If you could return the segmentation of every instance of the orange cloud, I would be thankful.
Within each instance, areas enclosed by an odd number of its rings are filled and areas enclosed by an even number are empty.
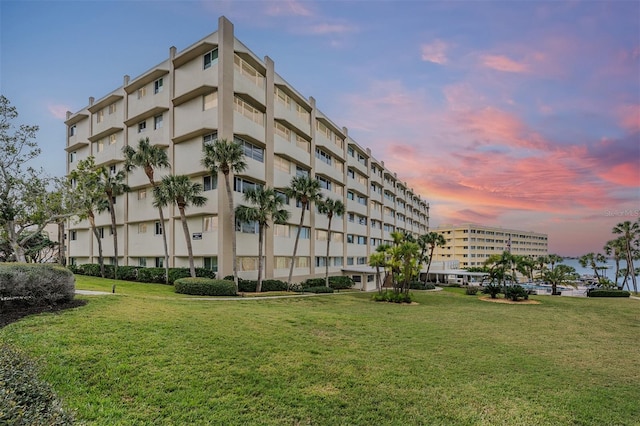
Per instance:
[[[483,66],[496,70],[505,72],[520,73],[529,72],[529,66],[524,63],[517,62],[505,56],[501,55],[483,55],[480,59]]]
[[[431,43],[421,45],[421,56],[423,61],[430,62],[443,65],[449,61],[446,55],[446,52],[450,46],[442,40],[437,39]]]

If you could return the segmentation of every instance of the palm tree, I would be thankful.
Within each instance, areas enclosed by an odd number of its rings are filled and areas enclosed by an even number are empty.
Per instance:
[[[158,146],[151,145],[148,138],[139,139],[137,150],[130,146],[124,146],[123,151],[125,158],[124,169],[129,173],[137,167],[143,168],[144,172],[153,188],[157,187],[157,183],[154,179],[154,170],[158,168],[170,168],[170,164],[168,158],[166,150]],[[158,206],[158,212],[162,230],[162,234],[164,253],[165,283],[169,284],[169,260],[167,238],[165,230],[165,221],[162,208]]]
[[[437,232],[432,231],[425,235],[420,236],[418,240],[420,245],[429,246],[430,251],[427,263],[427,270],[425,276],[425,283],[428,278],[428,276],[433,257],[433,253],[436,246],[443,246],[447,243],[443,235]]]
[[[601,278],[598,272],[599,268],[597,264],[606,262],[605,258],[601,253],[596,254],[596,253],[591,252],[582,256],[578,259],[580,264],[583,268],[590,267],[593,269],[597,282],[599,283],[601,282]]]
[[[289,187],[285,188],[285,193],[289,198],[294,199],[300,204],[301,210],[300,220],[295,239],[288,278],[288,287],[291,286],[296,254],[299,240],[304,221],[305,212],[312,202],[318,202],[322,200],[322,195],[320,191],[320,185],[318,181],[307,176],[294,176],[291,181]]]
[[[332,219],[334,215],[340,217],[345,213],[345,205],[339,200],[328,199],[318,202],[318,209],[319,213],[327,215],[328,221],[327,241],[326,254],[326,260],[325,285],[329,288],[329,257],[331,237],[331,225]]]
[[[570,266],[561,264],[555,268],[550,270],[545,270],[543,276],[546,282],[550,283],[552,286],[552,295],[558,295],[557,285],[563,284],[569,284],[576,288],[576,286],[571,280],[575,279],[577,274],[574,268]]]
[[[394,286],[396,293],[401,293],[408,294],[411,281],[420,270],[419,256],[420,254],[420,248],[417,243],[409,241],[403,241],[389,249],[391,259],[390,260],[392,267],[395,270],[398,282],[394,282]]]
[[[608,241],[603,248],[607,256],[613,256],[615,263],[615,284],[618,288],[618,279],[620,275],[620,260],[626,257],[626,250],[624,238],[620,237],[613,240]],[[627,274],[625,274],[625,280],[624,280],[621,288],[623,288],[626,283]]]
[[[550,263],[551,267],[551,271],[553,271],[556,263],[560,263],[564,261],[563,257],[560,256],[556,254],[549,254],[548,257],[548,262]]]
[[[203,147],[203,157],[201,161],[202,165],[208,169],[212,175],[217,176],[220,171],[223,174],[228,202],[228,210],[230,217],[231,230],[230,228],[232,251],[233,272],[236,291],[238,291],[237,255],[235,225],[235,214],[232,190],[230,183],[230,172],[239,173],[243,171],[247,168],[247,164],[244,158],[244,148],[239,144],[234,142],[230,142],[225,139],[216,140],[211,143],[206,143]]]
[[[538,278],[542,278],[544,272],[547,268],[546,264],[550,263],[549,261],[549,257],[547,256],[538,256],[536,259],[536,266],[539,273]]]
[[[116,197],[129,191],[130,189],[125,182],[126,178],[125,172],[122,169],[113,175],[108,168],[104,166],[98,169],[99,178],[100,178],[99,184],[107,201],[111,220],[111,232],[113,237],[114,247],[114,279],[117,280],[118,264],[118,254],[117,231],[115,211],[115,203]],[[115,293],[116,284],[114,283],[112,287],[112,292]]]
[[[284,204],[284,199],[271,188],[256,187],[258,188],[247,190],[244,194],[245,201],[252,203],[255,207],[250,207],[242,205],[236,208],[236,216],[238,221],[248,223],[257,222],[258,226],[258,273],[256,290],[257,294],[261,292],[263,263],[263,247],[264,235],[270,221],[272,221],[277,224],[285,224],[289,217],[289,211],[282,208]]]
[[[73,193],[75,198],[73,202],[79,209],[78,220],[88,220],[92,231],[96,239],[98,247],[98,258],[101,277],[105,278],[104,262],[101,237],[95,222],[95,211],[105,211],[108,207],[108,203],[99,184],[100,178],[98,173],[95,168],[94,156],[90,156],[84,160],[79,161],[77,167],[69,175],[70,185],[75,188]]]
[[[167,206],[170,203],[175,203],[179,211],[188,252],[190,272],[191,277],[196,277],[194,262],[192,245],[187,221],[185,213],[185,209],[191,205],[200,207],[206,204],[207,198],[201,195],[203,188],[201,184],[192,182],[188,176],[182,175],[170,175],[162,178],[161,182],[159,186],[154,187],[154,206],[160,208]]]
[[[634,244],[637,251],[638,239],[640,236],[640,218],[637,222],[631,223],[629,220],[618,224],[613,228],[612,232],[615,234],[620,235],[624,242],[626,258],[627,270],[631,275],[631,276],[635,294],[638,292],[637,285],[637,281],[633,261],[634,257]]]

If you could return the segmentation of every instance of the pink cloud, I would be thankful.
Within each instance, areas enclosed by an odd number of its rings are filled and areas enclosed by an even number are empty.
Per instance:
[[[529,67],[526,63],[517,62],[505,56],[501,55],[484,55],[480,58],[482,66],[492,69],[505,72],[520,73],[529,72]]]
[[[635,132],[640,131],[640,104],[633,104],[635,105],[627,104],[629,105],[624,105],[618,108],[618,120],[621,126],[627,130],[631,132]]]
[[[430,43],[424,44],[421,47],[421,56],[423,61],[430,62],[443,65],[449,61],[446,55],[447,51],[450,46],[445,42],[441,40],[437,39]]]
[[[68,105],[48,103],[47,105],[47,109],[52,116],[58,119],[62,119],[62,120],[66,119],[66,112],[71,110],[72,109]]]
[[[320,23],[322,24],[317,24],[306,27],[301,31],[308,34],[320,35],[333,34],[340,34],[349,33],[355,31],[355,29],[352,25],[342,24]]]
[[[281,0],[279,1],[271,1],[267,2],[266,7],[266,14],[270,16],[303,16],[307,17],[312,15],[311,11],[306,5],[299,1],[295,0]]]

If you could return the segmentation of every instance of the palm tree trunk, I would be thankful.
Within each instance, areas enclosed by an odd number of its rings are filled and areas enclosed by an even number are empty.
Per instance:
[[[117,235],[116,222],[115,211],[115,207],[113,202],[113,198],[109,193],[109,201],[111,221],[111,227],[113,236],[114,246],[114,280],[118,280],[118,252]],[[115,293],[116,284],[114,283],[112,287],[112,293]]]
[[[326,287],[329,287],[329,255],[330,251],[331,231],[331,226],[332,216],[331,214],[328,218],[327,244],[326,250],[325,273],[325,283]]]
[[[627,241],[627,268],[628,272],[631,276],[634,289],[634,292],[637,293],[638,291],[637,286],[637,282],[635,268],[633,262],[633,257],[631,251],[631,241]]]
[[[293,254],[292,255],[289,274],[288,279],[288,290],[290,289],[292,282],[292,278],[295,261],[299,239],[304,220],[304,213],[306,208],[306,204],[302,204],[302,210],[300,218],[300,222],[297,230],[296,237],[294,244]]]
[[[88,217],[90,224],[92,230],[96,238],[98,247],[98,253],[100,269],[101,277],[105,278],[104,264],[102,250],[102,244],[101,239],[95,224],[95,218],[93,212],[89,212]]]
[[[224,174],[226,191],[228,199],[229,209],[231,221],[231,229],[232,251],[233,273],[236,292],[238,292],[239,288],[238,278],[237,263],[236,231],[235,228],[235,215],[233,199],[233,195],[231,190],[229,178],[229,173]]]
[[[169,284],[169,259],[167,239],[165,227],[165,221],[163,211],[161,205],[158,208],[159,217],[161,225],[164,253],[165,280],[165,284]],[[145,170],[145,172],[154,190],[157,185],[153,178],[153,171]]]
[[[262,279],[263,257],[263,240],[264,226],[261,224],[259,224],[259,228],[258,243],[259,244],[258,251],[258,272],[256,289],[256,293],[261,293]]]
[[[188,224],[186,219],[185,210],[184,206],[178,205],[179,211],[186,243],[188,253],[190,272],[191,277],[194,278],[196,277],[193,253],[191,240],[189,237],[189,233]]]
[[[432,245],[431,248],[429,258],[427,265],[427,268],[425,280],[425,285],[427,281],[428,280],[428,276],[432,260],[433,256],[434,248],[435,250],[435,245]]]

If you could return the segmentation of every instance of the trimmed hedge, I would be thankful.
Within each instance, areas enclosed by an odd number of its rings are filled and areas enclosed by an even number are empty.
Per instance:
[[[334,293],[334,289],[327,287],[324,285],[321,286],[309,287],[307,287],[303,288],[302,292],[315,293],[317,294],[322,293]]]
[[[73,425],[74,421],[73,415],[64,409],[61,402],[49,384],[39,379],[36,365],[27,357],[10,346],[1,346],[0,354],[0,425],[56,425],[60,426]]]
[[[75,289],[75,277],[69,270],[59,265],[41,264],[0,263],[0,304],[25,305],[37,306],[42,305],[49,305],[73,300]]]
[[[467,286],[465,289],[465,294],[468,295],[476,295],[480,289],[479,286]]]
[[[630,297],[630,292],[628,291],[616,290],[591,290],[587,292],[587,296],[590,297]]]
[[[222,280],[218,280],[207,278],[193,278],[190,277],[177,279],[174,284],[176,293],[192,295],[209,296],[237,296],[234,281]]]
[[[353,288],[354,282],[351,277],[345,276],[329,276],[329,287],[335,290],[348,289]],[[313,278],[305,280],[302,284],[303,292],[305,288],[325,286],[326,282],[325,278]]]
[[[165,284],[165,268],[130,266],[118,266],[118,280],[133,281],[147,283],[152,283]],[[67,267],[71,272],[82,275],[101,277],[99,264],[81,264],[79,265],[70,265]],[[169,268],[169,284],[172,285],[177,279],[182,278],[190,277],[190,272],[189,268]],[[195,268],[197,277],[209,278],[214,279],[216,274],[211,270],[203,268]],[[105,273],[105,278],[114,279],[114,265],[104,265]]]
[[[402,303],[409,303],[409,304],[413,302],[413,295],[409,293],[410,294],[401,293],[403,292],[397,293],[392,290],[387,290],[381,293],[376,293],[372,295],[372,300],[379,302]]]

